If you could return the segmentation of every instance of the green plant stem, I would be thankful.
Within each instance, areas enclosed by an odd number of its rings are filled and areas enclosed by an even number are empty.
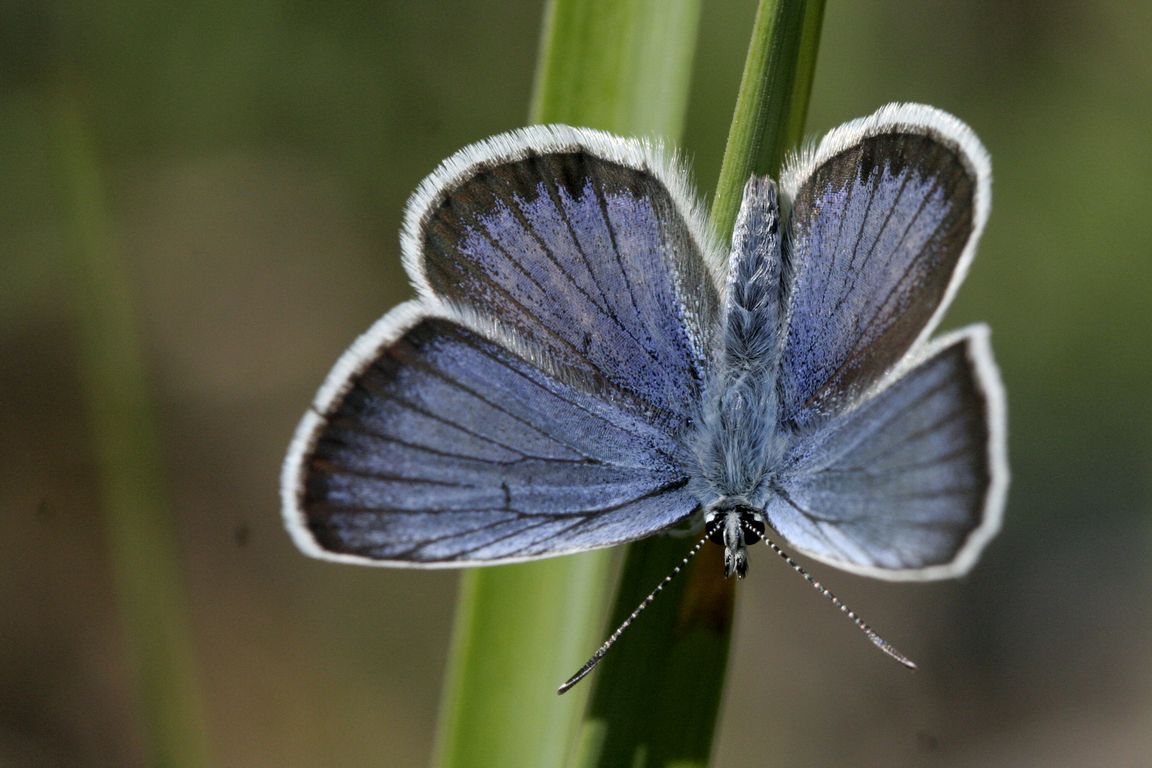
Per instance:
[[[719,548],[707,546],[678,579],[672,581],[593,673],[595,687],[574,761],[573,768],[607,768],[615,766],[697,768],[707,765],[722,695],[731,634],[734,581],[724,580]],[[752,172],[775,172],[784,151],[800,138],[810,90],[823,11],[823,1],[782,0],[760,3],[733,119],[712,215],[715,230],[725,239],[730,236],[744,183]],[[616,627],[691,548],[689,540],[657,537],[630,545],[613,615]]]
[[[753,173],[776,175],[785,152],[797,146],[802,136],[814,72],[824,8],[824,0],[761,0],[754,23],[752,39],[747,57],[712,208],[712,222],[718,232],[725,235],[731,232],[739,207],[744,183]]]
[[[554,688],[576,670],[599,642],[606,597],[613,573],[611,552],[597,552],[542,562],[465,572],[462,579],[453,644],[443,695],[434,764],[443,767],[557,768],[564,765],[588,692],[586,688],[558,698]],[[553,0],[547,10],[531,116],[532,122],[561,122],[634,135],[653,135],[675,143],[681,135],[699,14],[699,0]]]
[[[151,394],[138,340],[129,285],[106,208],[99,166],[81,108],[73,96],[63,92],[56,101],[52,122],[63,219],[72,263],[79,371],[100,482],[101,501],[124,629],[137,677],[139,710],[144,724],[148,765],[194,768],[211,764],[177,551],[151,403]]]

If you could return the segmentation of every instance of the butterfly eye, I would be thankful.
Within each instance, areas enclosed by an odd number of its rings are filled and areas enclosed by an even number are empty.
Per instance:
[[[745,544],[757,544],[762,538],[765,531],[765,523],[762,515],[753,508],[741,504],[721,502],[719,506],[714,506],[707,518],[708,531],[707,536],[708,540],[721,546],[725,546],[725,525],[716,523],[730,514],[737,514],[737,526],[743,533],[743,540]]]
[[[745,543],[749,545],[758,543],[763,537],[765,530],[765,524],[761,516],[750,511],[741,514],[740,525],[744,532]]]
[[[709,529],[707,537],[709,541],[718,545],[723,546],[724,544],[724,525],[714,525],[709,522]]]

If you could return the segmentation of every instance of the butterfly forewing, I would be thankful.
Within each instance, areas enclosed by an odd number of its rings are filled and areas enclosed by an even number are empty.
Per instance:
[[[880,577],[924,579],[949,576],[966,570],[998,527],[1008,474],[1003,453],[1003,394],[984,329],[977,326],[931,344],[919,364],[825,428],[796,442],[791,448],[767,513],[772,526],[803,552],[842,567]]]
[[[289,523],[299,544],[312,554],[354,561],[420,565],[458,565],[521,560],[600,547],[643,536],[684,518],[693,508],[672,439],[641,419],[551,377],[511,351],[448,318],[425,316],[416,304],[395,309],[352,351],[354,366],[341,386],[302,424],[284,482],[295,516]]]
[[[931,330],[965,272],[988,208],[989,182],[987,155],[966,125],[932,108],[899,104],[833,131],[810,158],[802,159],[784,178],[785,192],[793,199],[788,228],[793,276],[788,303],[787,333],[780,367],[783,421],[802,427],[813,425],[851,406]]]

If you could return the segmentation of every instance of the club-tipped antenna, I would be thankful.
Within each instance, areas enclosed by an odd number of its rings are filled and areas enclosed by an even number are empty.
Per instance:
[[[678,575],[709,539],[713,532],[710,528],[681,561],[652,591],[607,639],[578,671],[560,686],[556,691],[560,695],[566,693],[593,670],[623,633],[633,622],[655,599],[660,592]]]
[[[786,552],[770,539],[758,533],[772,551],[782,558],[791,568],[801,576],[846,616],[851,620],[854,625],[866,635],[871,642],[890,657],[909,669],[916,670],[917,666],[914,662],[899,651],[881,637],[853,611],[819,581],[812,576]]]

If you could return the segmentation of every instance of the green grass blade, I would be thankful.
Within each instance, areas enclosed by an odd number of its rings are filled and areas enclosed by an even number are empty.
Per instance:
[[[574,761],[573,768],[650,767],[699,768],[708,764],[723,688],[730,640],[734,581],[724,580],[719,547],[707,547],[677,580],[673,581],[609,654],[594,675],[595,688]],[[760,3],[736,106],[713,211],[713,224],[724,238],[730,235],[744,182],[753,171],[775,171],[783,152],[799,139],[810,91],[824,3],[781,0]],[[621,622],[688,551],[693,543],[685,539],[654,538],[630,546],[613,618]]]
[[[451,656],[441,706],[436,765],[446,768],[499,765],[511,768],[563,766],[583,697],[559,698],[553,688],[577,666],[600,625],[602,607],[610,575],[610,556],[606,553],[593,553],[537,563],[473,570],[462,575]]]
[[[444,690],[435,764],[443,768],[482,766],[549,768],[564,765],[588,692],[585,687],[559,698],[554,688],[576,670],[599,642],[605,601],[612,573],[610,552],[599,552],[536,563],[472,571],[463,575],[450,663]],[[553,0],[547,11],[531,117],[531,122],[562,122],[623,133],[661,136],[674,143],[681,135],[699,14],[699,0]]]
[[[97,158],[80,107],[73,97],[61,95],[52,118],[54,147],[61,190],[61,211],[73,266],[79,368],[100,482],[101,500],[123,623],[137,677],[139,705],[149,765],[194,768],[211,764],[177,551],[151,403],[152,398],[136,332],[131,293],[106,208]]]
[[[724,579],[720,549],[709,545],[637,620],[585,683],[595,686],[579,743],[570,766],[581,768],[620,766],[645,767],[706,765],[719,710],[728,653],[734,593],[731,582]],[[630,545],[613,615],[613,627],[618,625],[672,569],[695,543],[687,539],[655,538]]]

